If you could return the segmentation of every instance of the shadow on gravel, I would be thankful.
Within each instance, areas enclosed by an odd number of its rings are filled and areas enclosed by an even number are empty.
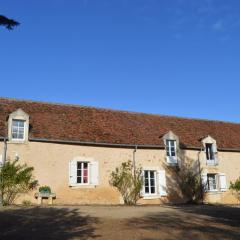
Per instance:
[[[182,205],[170,206],[173,208],[189,213],[206,216],[214,218],[214,222],[221,223],[225,225],[236,227],[240,227],[240,207],[234,207],[222,205],[189,205],[185,204],[187,205]]]
[[[139,229],[150,232],[152,237],[142,237],[141,240],[172,240],[179,239],[210,240],[223,239],[225,240],[240,239],[240,208],[202,206],[166,206],[164,207],[174,209],[170,212],[161,212],[153,214],[149,214],[142,218],[132,218],[127,222],[127,226],[133,226],[136,230]]]
[[[25,240],[32,239],[36,240],[45,239],[59,239],[63,240],[74,239],[74,238],[83,240],[88,239],[92,239],[98,237],[98,236],[94,234],[95,230],[96,229],[92,226],[98,222],[97,218],[86,216],[81,216],[80,212],[76,209],[60,208],[49,208],[34,207],[30,208],[17,208],[3,209],[0,213],[0,239],[14,240],[18,239]]]

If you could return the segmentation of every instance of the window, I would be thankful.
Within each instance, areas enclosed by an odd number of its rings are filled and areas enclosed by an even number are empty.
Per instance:
[[[204,189],[206,192],[209,191],[217,192],[221,191],[222,192],[227,191],[228,188],[227,187],[226,174],[224,173],[203,173],[202,176],[202,182]]]
[[[19,120],[13,119],[12,122],[12,132],[11,130],[12,135],[12,139],[15,140],[24,140],[25,121],[23,120]]]
[[[211,143],[206,143],[205,148],[206,146],[206,159],[209,160],[214,160],[215,156],[214,158],[213,144]]]
[[[166,140],[166,146],[167,156],[171,157],[175,157],[176,155],[176,141],[174,140]]]
[[[75,157],[73,160],[69,161],[69,186],[75,187],[76,186],[82,187],[95,186],[99,185],[99,165],[97,160],[96,162],[93,158],[85,157]]]
[[[217,190],[217,174],[207,174],[207,188],[209,191],[213,191]]]
[[[156,171],[148,170],[146,171],[144,171],[144,190],[145,194],[149,195],[154,194],[156,194]]]
[[[167,163],[171,165],[176,165],[178,163],[177,160],[177,153],[176,148],[177,150],[176,146],[177,146],[176,140],[173,140],[167,139],[165,143],[166,143],[166,155]]]
[[[167,196],[167,192],[166,179],[165,170],[161,170],[145,169],[142,174],[143,178],[143,183],[144,183],[140,193],[142,197],[143,197],[146,199],[160,198],[161,197]]]
[[[77,183],[82,184],[88,184],[89,182],[89,163],[87,162],[77,162]]]

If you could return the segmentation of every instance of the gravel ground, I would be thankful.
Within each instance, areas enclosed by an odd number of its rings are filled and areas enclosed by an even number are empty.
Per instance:
[[[206,205],[202,206],[180,205],[169,206],[168,204],[162,206],[139,206],[135,207],[119,206],[65,206],[43,207],[8,207],[0,209],[0,240],[5,239],[19,239],[23,240],[32,239],[59,239],[69,240],[76,239],[103,239],[126,240],[130,239],[149,240],[180,240],[184,239],[205,240],[227,240],[229,239],[240,240],[240,207]]]

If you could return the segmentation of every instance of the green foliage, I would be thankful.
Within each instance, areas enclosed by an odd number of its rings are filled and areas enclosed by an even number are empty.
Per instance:
[[[5,205],[7,205],[12,204],[19,194],[25,193],[37,187],[38,182],[33,177],[32,173],[33,171],[33,167],[29,167],[25,164],[21,165],[16,162],[18,161],[9,162],[11,161],[6,161],[3,167],[1,168],[0,173],[0,192],[2,196],[4,206]]]
[[[230,182],[230,189],[234,190],[238,192],[240,192],[240,177],[234,182]]]
[[[175,169],[177,176],[178,180],[178,184],[183,195],[187,200],[190,203],[198,203],[203,199],[204,193],[204,186],[202,186],[201,175],[202,170],[198,171],[194,170],[194,166],[193,162],[189,160],[187,163],[182,164],[180,168]]]
[[[45,185],[46,186],[43,186],[39,187],[39,192],[44,193],[51,193],[51,188],[50,187]]]
[[[110,184],[118,189],[122,196],[125,204],[130,205],[135,205],[137,201],[140,197],[140,193],[143,183],[142,175],[141,172],[141,168],[136,168],[134,174],[134,170],[131,161],[126,162],[122,163],[120,167],[115,169],[116,170],[111,173],[110,180]]]
[[[23,200],[22,203],[22,205],[27,206],[31,206],[32,202],[31,204],[31,201],[27,200]]]
[[[236,197],[238,200],[239,202],[240,200],[240,177],[234,182],[230,182],[230,187],[229,187],[233,192],[233,193]]]

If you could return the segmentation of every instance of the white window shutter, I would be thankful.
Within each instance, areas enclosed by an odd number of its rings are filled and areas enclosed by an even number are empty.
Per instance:
[[[3,162],[3,157],[4,156],[0,155],[0,166],[2,166]]]
[[[93,185],[99,185],[99,163],[96,161],[94,161],[90,163],[90,184]]]
[[[220,186],[219,186],[221,191],[226,191],[227,189],[226,174],[224,173],[220,173],[219,176],[219,182]]]
[[[214,155],[215,165],[218,165],[218,161],[217,148],[216,144],[213,144],[213,151]]]
[[[206,143],[204,145],[204,152],[206,153],[207,152]]]
[[[144,171],[141,171],[141,175],[142,179],[143,182],[141,183],[143,183],[142,186],[141,190],[140,191],[140,196],[143,197],[145,193],[145,182],[144,175]]]
[[[213,151],[216,155],[217,151],[217,147],[216,144],[214,144],[212,145]]]
[[[71,186],[75,186],[73,185],[77,184],[77,161],[73,160],[69,162],[69,185]]]
[[[207,174],[202,174],[201,179],[202,177],[202,185],[205,192],[207,191]]]
[[[158,181],[159,193],[161,196],[165,196],[167,195],[166,186],[166,181],[165,170],[159,170],[158,173]]]
[[[174,144],[175,154],[177,157],[177,151],[178,153],[177,148],[177,141],[175,139]]]

